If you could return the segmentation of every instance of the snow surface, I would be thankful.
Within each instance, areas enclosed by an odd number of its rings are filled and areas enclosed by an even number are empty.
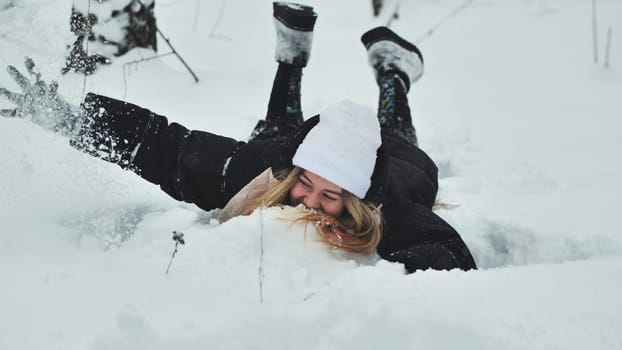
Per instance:
[[[71,149],[64,139],[20,120],[0,119],[0,349],[412,349],[417,348],[454,349],[622,349],[622,218],[619,201],[622,196],[619,129],[622,125],[622,1],[598,0],[599,64],[593,62],[590,0],[476,0],[426,37],[425,32],[463,2],[458,0],[403,1],[394,29],[408,39],[417,39],[426,61],[426,73],[409,94],[421,146],[437,161],[441,172],[439,200],[459,205],[458,209],[439,211],[461,234],[475,255],[480,271],[419,272],[404,276],[401,265],[340,253],[315,242],[312,232],[278,219],[289,214],[275,208],[217,225],[210,214],[173,200],[133,174]],[[221,1],[157,0],[156,9],[159,26],[202,80],[197,85],[173,55],[133,65],[128,62],[153,55],[147,50],[134,50],[86,79],[85,90],[130,100],[190,127],[244,139],[265,110],[274,72],[274,37],[270,2],[249,0]],[[308,1],[319,13],[313,53],[303,82],[303,108],[308,116],[345,97],[374,107],[377,91],[358,36],[377,23],[367,1]],[[74,74],[60,76],[66,48],[73,40],[67,28],[71,1],[15,0],[0,5],[0,65],[21,65],[24,55],[32,56],[45,78],[59,80],[61,93],[75,104],[82,99],[84,78]],[[173,250],[172,230],[184,231],[187,244],[179,248],[169,274],[164,274]],[[613,28],[609,69],[603,67],[606,29]],[[17,89],[7,74],[0,74],[0,86]],[[168,52],[164,41],[158,41],[162,53]],[[11,106],[0,98],[0,109]]]

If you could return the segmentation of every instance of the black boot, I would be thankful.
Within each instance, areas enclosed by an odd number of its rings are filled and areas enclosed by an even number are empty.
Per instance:
[[[396,73],[400,76],[408,91],[411,84],[417,81],[423,73],[423,58],[419,49],[413,44],[400,37],[387,27],[377,27],[363,34],[361,40],[367,50],[369,62],[373,69],[378,83],[382,77],[392,73]]]
[[[407,95],[411,84],[417,81],[423,73],[423,59],[421,53],[416,46],[400,37],[389,29],[385,27],[377,27],[363,34],[361,40],[367,49],[369,61],[373,69],[380,90],[378,110],[378,119],[383,133],[388,132],[414,145],[418,144],[415,130],[412,121]]]
[[[273,2],[273,14],[275,21],[275,26],[277,37],[275,56],[277,62],[289,64],[302,67],[306,66],[311,52],[313,31],[317,16],[312,7],[293,3],[283,2]]]

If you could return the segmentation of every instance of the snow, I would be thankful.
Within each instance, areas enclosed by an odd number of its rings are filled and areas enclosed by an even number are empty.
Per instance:
[[[405,276],[400,265],[334,251],[315,241],[311,229],[279,219],[290,214],[275,208],[218,224],[216,211],[207,213],[175,201],[135,175],[71,149],[66,140],[21,120],[0,119],[0,349],[263,349],[286,348],[317,349],[437,348],[524,349],[622,349],[622,242],[620,209],[622,166],[619,160],[622,74],[621,2],[598,0],[599,63],[593,63],[590,0],[520,0],[474,1],[427,36],[426,31],[463,2],[459,0],[403,2],[393,28],[406,38],[417,38],[426,62],[426,72],[409,94],[420,144],[435,159],[441,171],[439,200],[460,207],[437,211],[459,231],[472,250],[480,271],[427,271]],[[274,38],[270,1],[209,2],[160,0],[155,2],[159,26],[202,80],[197,85],[174,56],[123,66],[128,62],[153,55],[149,50],[134,50],[86,79],[85,89],[136,103],[190,127],[244,139],[264,112],[274,71]],[[378,93],[358,36],[378,22],[371,18],[371,6],[354,0],[334,1],[308,1],[318,11],[313,53],[303,81],[303,109],[308,117],[344,97],[374,107]],[[31,56],[46,79],[58,79],[61,93],[75,104],[83,98],[84,77],[73,74],[61,76],[66,46],[73,41],[68,29],[70,1],[12,0],[13,7],[0,7],[0,65],[22,65],[24,55]],[[180,247],[168,274],[164,274],[174,248],[171,231],[184,232],[187,244]],[[613,27],[610,68],[603,68],[606,29]],[[0,86],[18,89],[6,74],[0,74]],[[10,102],[0,98],[0,108],[10,108]],[[167,52],[165,42],[159,41],[161,52]]]

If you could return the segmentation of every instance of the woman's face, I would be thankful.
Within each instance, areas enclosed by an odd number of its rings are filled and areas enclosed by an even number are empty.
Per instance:
[[[321,210],[332,217],[338,217],[342,214],[344,207],[343,191],[340,187],[329,181],[307,170],[303,170],[295,184],[290,190],[289,194],[290,198],[290,203],[294,206],[301,204],[308,208]]]

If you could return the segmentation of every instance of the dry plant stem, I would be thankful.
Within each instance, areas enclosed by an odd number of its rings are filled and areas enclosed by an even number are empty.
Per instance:
[[[223,18],[226,7],[226,0],[221,1],[221,7],[220,7],[218,16],[208,35],[209,38],[217,38],[217,37],[225,39],[230,39],[226,37],[221,35],[216,34],[216,30],[217,30]]]
[[[417,44],[423,40],[433,35],[436,30],[443,25],[450,19],[469,6],[473,3],[473,0],[465,0],[465,2],[461,5],[439,20],[436,24],[431,27],[414,42]]]
[[[263,209],[259,208],[260,228],[260,256],[258,272],[259,291],[260,301],[262,304],[264,300],[263,295],[263,285],[264,277],[263,262],[264,250],[263,233],[264,229],[263,224]]]
[[[130,68],[133,64],[134,65],[138,66],[139,63],[152,60],[158,58],[160,58],[168,56],[174,54],[173,52],[168,52],[170,53],[165,53],[165,54],[152,56],[145,58],[124,63],[122,67],[123,75],[124,86],[124,90],[123,99],[125,99],[127,95],[127,73],[129,73]]]
[[[192,70],[186,63],[171,44],[169,39],[164,35],[158,27],[156,27],[156,29],[158,33],[165,41],[172,51],[186,68],[190,73],[194,79],[198,84],[199,80],[195,73]]]
[[[606,46],[604,62],[604,66],[605,68],[609,68],[610,64],[609,65],[610,59],[611,44],[612,38],[612,28],[610,25],[608,28]]]
[[[178,246],[179,242],[176,242],[174,252],[173,252],[169,263],[166,270],[166,274],[168,274],[172,263],[175,256],[178,250]]]
[[[85,47],[86,58],[90,56],[88,54],[89,50],[89,42],[88,38],[90,37],[92,28],[92,25],[90,21],[91,0],[89,0],[88,4],[87,13],[85,18],[86,18],[88,33],[82,43],[86,42]],[[87,74],[85,69],[83,79],[82,100],[84,100],[86,92]]]
[[[312,292],[303,299],[303,302],[305,302],[315,295],[316,293],[317,292]]]
[[[198,22],[199,17],[201,10],[201,1],[197,0],[195,0],[195,5],[196,5],[194,17],[193,26],[193,32],[196,33]]]
[[[594,63],[598,63],[598,46],[597,25],[597,6],[596,1],[598,0],[592,0],[592,18],[593,40],[593,53]]]

